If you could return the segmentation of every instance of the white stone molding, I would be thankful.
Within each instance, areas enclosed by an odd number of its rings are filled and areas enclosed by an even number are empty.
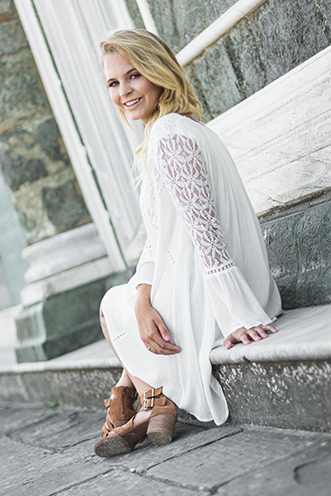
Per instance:
[[[201,54],[204,50],[237,24],[242,18],[246,16],[252,11],[266,1],[264,0],[239,0],[230,8],[182,49],[176,56],[179,62],[183,66],[185,66]]]
[[[28,284],[21,292],[21,299],[24,307],[38,303],[51,296],[89,283],[108,276],[113,272],[112,267],[94,224],[88,224],[57,235],[34,244],[25,248],[22,253],[23,258],[30,262],[30,267],[26,273],[25,278]]]
[[[108,257],[104,257],[64,271],[26,286],[21,292],[21,300],[24,307],[36,304],[43,301],[47,298],[95,281],[113,273]]]
[[[147,0],[137,0],[137,4],[141,14],[144,23],[147,30],[153,33],[158,36],[158,32],[153,18],[150,12],[149,6]]]
[[[331,48],[330,46],[302,64],[210,122],[209,127],[215,131],[230,150],[257,214],[265,214],[272,209],[283,208],[300,200],[315,195],[320,191],[331,187],[331,87],[330,83],[331,63]]]
[[[55,117],[58,124],[73,167],[81,188],[91,216],[98,229],[101,238],[109,256],[111,266],[113,270],[120,270],[125,268],[125,263],[109,220],[109,215],[104,205],[94,180],[92,169],[88,161],[85,147],[81,142],[75,123],[62,88],[62,83],[56,71],[35,14],[31,0],[14,0],[37,65]]]
[[[93,223],[91,223],[65,232],[46,239],[25,248],[22,253],[22,257],[31,265],[25,274],[25,279],[28,284],[36,282],[62,272],[106,256],[106,251],[102,242],[99,237],[96,227]]]

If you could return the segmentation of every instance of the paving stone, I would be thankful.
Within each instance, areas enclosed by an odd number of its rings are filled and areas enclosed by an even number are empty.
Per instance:
[[[217,428],[206,429],[200,426],[177,424],[173,443],[165,446],[153,447],[149,440],[137,447],[132,453],[107,459],[92,455],[93,437],[104,421],[104,413],[68,408],[47,410],[41,405],[23,405],[19,403],[0,403],[0,421],[5,427],[0,435],[0,495],[7,496],[27,495],[40,496],[87,496],[109,493],[113,496],[128,494],[142,495],[158,493],[171,496],[200,495],[208,493],[233,496],[258,496],[286,494],[326,496],[330,482],[331,440],[330,435],[285,431],[277,429],[237,427],[228,425]]]
[[[99,496],[103,496],[108,492],[113,496],[121,496],[131,494],[135,496],[160,495],[169,496],[184,496],[193,494],[199,496],[206,493],[198,491],[194,491],[176,486],[163,482],[152,480],[130,472],[122,471],[118,470],[111,471],[104,475],[101,475],[89,481],[76,485],[69,489],[61,492],[59,496]]]
[[[323,440],[319,443],[313,445],[303,452],[296,453],[289,458],[285,458],[279,461],[273,461],[254,471],[243,474],[220,487],[216,494],[222,496],[238,496],[238,494],[245,494],[245,496],[263,496],[267,493],[268,496],[290,495],[293,496],[310,496],[314,495],[323,496],[330,496],[331,492],[331,442]]]
[[[52,455],[52,459],[48,459],[48,469],[43,469],[41,472],[37,464],[37,471],[28,471],[23,474],[21,469],[15,476],[17,482],[15,486],[7,487],[3,495],[6,496],[17,496],[18,494],[23,494],[37,496],[49,496],[60,493],[64,490],[85,481],[96,477],[99,475],[107,473],[110,469],[106,469],[99,464],[87,459],[85,461],[81,460],[70,460],[62,457],[60,465],[55,465],[53,459],[56,455]],[[25,457],[29,457],[29,451],[26,451]],[[57,455],[59,457],[62,455]]]
[[[215,442],[207,446],[198,448],[161,464],[157,464],[146,472],[148,476],[154,476],[161,480],[165,479],[173,482],[193,486],[202,487],[206,490],[211,490],[232,479],[237,475],[252,471],[264,466],[272,460],[282,459],[299,450],[307,449],[312,443],[311,436],[302,434],[298,435],[290,432],[270,429],[261,430],[247,430]]]
[[[52,411],[48,410],[41,404],[30,404],[18,402],[0,402],[1,433],[7,432],[13,429],[17,430],[20,425],[26,426],[27,425],[36,422],[43,421],[52,415]]]
[[[225,426],[212,429],[206,429],[196,426],[179,423],[177,423],[175,429],[173,440],[170,444],[163,446],[154,446],[147,438],[143,444],[137,445],[133,451],[124,456],[117,456],[105,461],[116,466],[121,466],[142,473],[146,472],[149,476],[149,469],[155,466],[163,463],[167,464],[167,460],[171,459],[175,460],[184,453],[187,453],[199,449],[203,446],[209,446],[221,439],[228,437],[232,438],[236,434],[241,432],[242,428],[235,426]],[[159,477],[160,470],[156,467],[152,474]],[[170,476],[168,480],[173,480]]]
[[[68,410],[62,408],[59,410],[55,409],[46,415],[42,416],[32,423],[24,426],[24,443],[30,445],[37,446],[52,451],[62,452],[87,440],[94,443],[99,437],[105,417],[101,412],[96,412],[77,410],[72,409]],[[17,428],[5,432],[8,438],[16,439],[17,435]]]

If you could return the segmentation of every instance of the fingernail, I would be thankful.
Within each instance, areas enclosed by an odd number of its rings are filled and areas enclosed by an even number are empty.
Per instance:
[[[164,338],[166,341],[170,341],[171,337],[170,339],[170,335],[165,335]]]

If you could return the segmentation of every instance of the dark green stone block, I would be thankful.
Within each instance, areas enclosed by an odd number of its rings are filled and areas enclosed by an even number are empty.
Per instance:
[[[42,150],[45,152],[52,161],[56,161],[60,160],[69,165],[68,157],[63,153],[63,149],[61,145],[61,137],[55,120],[51,118],[45,121],[38,125],[37,130],[37,137]]]
[[[22,48],[28,46],[28,44],[23,30],[21,24],[19,20],[13,20],[11,21],[0,24],[0,56],[7,55],[15,53]]]
[[[2,58],[0,64],[0,122],[7,119],[11,122],[7,126],[10,132],[18,128],[18,123],[22,123],[25,119],[29,119],[33,118],[37,115],[44,115],[46,111],[49,112],[49,104],[42,87],[29,48],[23,48],[15,55],[15,59],[11,57]]]
[[[284,0],[269,0],[240,21],[227,33],[208,48],[186,68],[188,77],[203,105],[205,116],[207,121],[222,113],[307,60],[328,46],[331,42],[330,19],[331,15],[330,0],[326,0],[322,3],[305,0],[295,0],[291,2]]]
[[[283,308],[286,309],[331,303],[331,198],[327,197],[309,203],[303,206],[291,209],[270,219],[262,221],[261,225],[264,235],[268,252],[270,266],[282,296]]]
[[[235,3],[237,0],[222,0],[222,2],[213,0],[181,0],[180,2],[175,0],[149,0],[149,7],[160,36],[172,49],[176,53],[198,35]]]
[[[136,28],[141,29],[145,29],[145,25],[141,16],[136,0],[124,0],[126,1],[126,5],[132,20],[133,21]]]
[[[36,181],[41,178],[48,176],[48,172],[43,161],[40,159],[27,159],[23,156],[14,157],[7,151],[3,154],[1,154],[1,164],[2,172],[6,182],[12,191],[17,191],[22,184]]]
[[[33,306],[25,308],[16,319],[17,336],[20,344],[15,350],[18,362],[40,361],[53,358],[99,340],[103,337],[99,322],[99,308],[101,300],[108,289],[116,285],[125,283],[133,275],[134,267],[127,270],[115,273],[110,276],[53,296]]]
[[[60,230],[67,230],[87,221],[89,214],[85,205],[83,198],[75,180],[71,180],[63,185],[56,187],[44,187],[42,190],[42,201],[50,221]]]

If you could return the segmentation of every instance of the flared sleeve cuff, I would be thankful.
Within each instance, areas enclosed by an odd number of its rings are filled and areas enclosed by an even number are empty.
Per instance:
[[[150,240],[147,239],[143,250],[137,265],[136,276],[136,288],[141,284],[147,284],[152,285],[153,278],[154,274],[154,267],[153,254]]]
[[[213,313],[224,338],[241,327],[250,328],[259,325],[266,325],[271,323],[274,319],[269,317],[266,313],[250,288],[240,269],[236,265],[220,273],[211,274],[206,276],[207,290]]]
[[[145,262],[137,268],[136,287],[137,287],[141,284],[147,284],[152,285],[153,278],[154,272],[154,262]]]

